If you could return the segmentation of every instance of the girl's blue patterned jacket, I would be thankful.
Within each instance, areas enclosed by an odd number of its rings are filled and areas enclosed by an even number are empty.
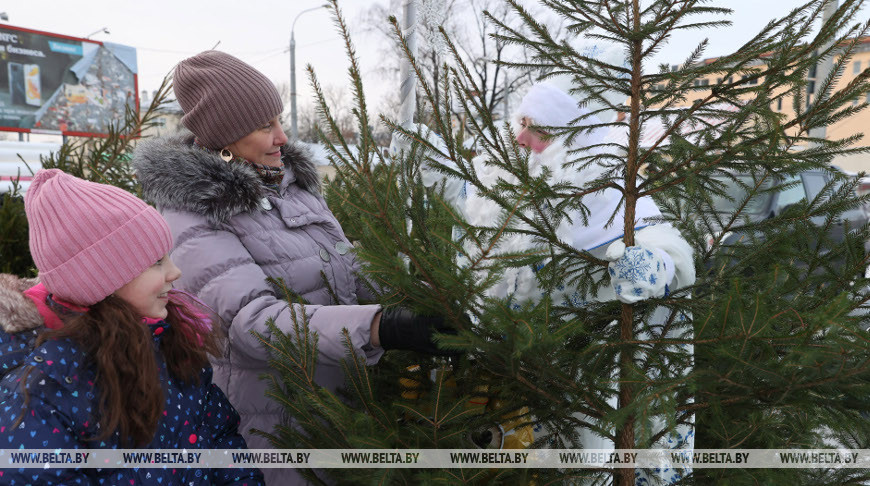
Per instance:
[[[72,342],[65,340],[50,340],[37,347],[33,346],[37,337],[45,328],[35,305],[21,293],[36,282],[8,275],[0,275],[0,449],[77,449],[122,448],[117,432],[104,441],[87,440],[99,434],[99,391],[95,379],[95,369],[89,364],[85,353]],[[166,322],[150,325],[165,399],[163,415],[153,440],[142,449],[159,449],[169,452],[176,449],[243,449],[248,448],[238,431],[239,417],[220,389],[212,383],[212,369],[203,368],[198,385],[178,382],[171,377],[159,349],[160,335],[169,327]],[[204,485],[208,484],[263,485],[262,473],[256,469],[188,469],[184,467],[108,469],[43,468],[13,469],[0,465],[0,484],[15,486],[31,484],[48,485],[61,484],[152,485]],[[22,389],[26,389],[30,399],[26,407]]]

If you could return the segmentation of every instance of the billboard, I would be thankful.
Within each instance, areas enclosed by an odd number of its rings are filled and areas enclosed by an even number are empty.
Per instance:
[[[137,66],[136,51],[132,47],[31,30],[0,24],[0,130],[21,132],[50,133],[78,136],[100,136],[106,134],[110,125],[123,123],[127,105],[134,108],[138,105]]]

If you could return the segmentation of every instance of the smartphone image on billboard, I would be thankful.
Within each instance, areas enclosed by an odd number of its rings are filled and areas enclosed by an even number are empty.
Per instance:
[[[24,80],[26,88],[25,97],[26,104],[34,106],[38,106],[42,105],[41,94],[40,69],[38,64],[26,64],[23,66],[24,70]]]
[[[24,74],[24,68],[23,64],[10,62],[8,65],[8,73],[10,97],[11,104],[26,104],[26,100]]]

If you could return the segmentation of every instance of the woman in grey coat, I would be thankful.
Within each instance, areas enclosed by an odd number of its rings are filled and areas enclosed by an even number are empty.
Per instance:
[[[251,428],[269,431],[283,419],[279,406],[265,397],[266,384],[257,377],[267,371],[268,353],[250,331],[269,336],[266,322],[270,317],[286,333],[293,329],[292,309],[267,277],[280,278],[309,304],[304,306],[310,328],[319,335],[317,383],[333,391],[345,382],[339,364],[346,356],[341,330],[348,329],[354,352],[371,365],[378,361],[385,349],[411,349],[423,352],[439,352],[432,344],[432,333],[445,330],[443,318],[419,317],[402,310],[382,310],[379,305],[359,305],[357,301],[372,298],[357,274],[359,267],[341,227],[321,196],[318,177],[311,159],[295,145],[289,145],[278,118],[284,108],[276,88],[262,73],[231,55],[216,51],[207,51],[180,62],[174,73],[174,92],[184,112],[182,123],[191,133],[144,141],[136,148],[133,161],[145,197],[156,204],[170,226],[174,240],[172,257],[184,275],[175,284],[210,305],[228,323],[229,351],[223,362],[215,363],[215,380],[241,415],[240,428],[251,449],[271,447],[265,439],[250,433]],[[267,484],[285,484],[302,481],[292,470],[265,469]],[[337,303],[322,279],[325,274]]]

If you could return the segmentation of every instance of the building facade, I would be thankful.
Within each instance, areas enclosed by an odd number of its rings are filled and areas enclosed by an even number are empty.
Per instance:
[[[870,146],[870,110],[866,109],[856,114],[826,127],[826,139],[843,139],[859,133],[865,134],[865,138],[861,140],[854,146]],[[870,36],[860,39],[852,57],[835,86],[835,92],[845,87],[864,71],[870,67]],[[831,163],[851,172],[870,171],[870,155],[860,154],[836,159]],[[772,102],[771,109],[784,114],[790,118],[795,116],[794,97],[780,97]],[[804,110],[813,100],[812,92],[816,89],[816,84],[822,82],[826,73],[811,70],[808,76],[807,92],[811,94],[803,96]],[[694,80],[694,85],[698,88],[710,87],[734,80],[713,76],[710,76]],[[699,89],[694,95],[687,99],[682,106],[688,107],[697,100],[706,98],[710,94],[709,90]],[[855,106],[864,103],[870,103],[870,93],[850,101]],[[701,62],[708,63],[713,62],[717,58],[712,58]],[[763,80],[756,80],[755,85]],[[763,70],[763,65],[757,66]]]

